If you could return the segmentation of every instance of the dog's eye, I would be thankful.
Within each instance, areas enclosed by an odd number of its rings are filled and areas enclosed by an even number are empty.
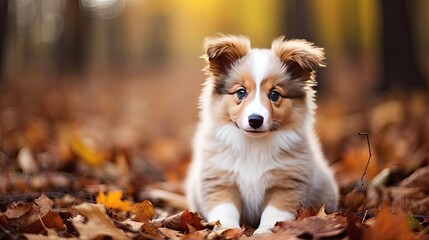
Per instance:
[[[278,101],[280,97],[280,93],[277,91],[274,90],[269,93],[269,97],[271,101],[276,102]]]
[[[238,99],[241,100],[245,97],[246,97],[247,93],[245,89],[239,89],[236,93]]]

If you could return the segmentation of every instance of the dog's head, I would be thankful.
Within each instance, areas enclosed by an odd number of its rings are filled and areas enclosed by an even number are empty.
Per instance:
[[[315,68],[323,66],[324,54],[323,50],[304,40],[287,40],[283,37],[279,37],[272,42],[271,49],[252,49],[248,38],[235,36],[222,36],[214,38],[206,38],[204,46],[205,52],[204,57],[208,63],[204,71],[209,76],[208,80],[212,87],[211,98],[211,108],[215,118],[223,124],[233,123],[240,129],[250,136],[263,136],[273,131],[282,130],[294,130],[301,126],[309,114],[313,114],[314,105],[313,100],[314,92],[312,88],[315,84]]]

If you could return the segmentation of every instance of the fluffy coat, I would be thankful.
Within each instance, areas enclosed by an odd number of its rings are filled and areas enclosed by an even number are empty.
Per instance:
[[[220,221],[222,228],[239,227],[244,223],[258,227],[256,233],[269,232],[276,222],[293,218],[299,205],[319,207],[325,203],[327,210],[335,210],[338,202],[338,190],[332,173],[325,160],[317,137],[313,129],[316,104],[314,103],[315,68],[323,66],[324,54],[323,50],[304,40],[285,40],[284,36],[274,40],[270,49],[252,49],[248,38],[237,36],[222,36],[205,39],[203,56],[207,64],[204,70],[207,76],[200,98],[200,121],[195,134],[193,145],[193,158],[188,175],[186,189],[190,209],[199,212],[209,221]]]

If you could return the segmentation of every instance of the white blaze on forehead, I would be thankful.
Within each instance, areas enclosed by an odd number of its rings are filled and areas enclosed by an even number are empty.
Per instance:
[[[268,67],[269,63],[268,57],[267,50],[259,49],[252,49],[250,53],[251,68],[253,80],[254,80],[256,84],[258,89],[267,72]]]
[[[269,56],[268,54],[269,50],[257,49],[252,49],[250,53],[250,66],[251,70],[252,78],[255,83],[256,87],[255,92],[255,96],[251,103],[244,109],[245,116],[242,120],[244,126],[248,125],[248,117],[252,114],[256,114],[261,115],[264,119],[264,123],[262,127],[267,126],[266,124],[269,117],[269,112],[267,108],[263,106],[260,98],[260,86],[267,74],[269,65]]]

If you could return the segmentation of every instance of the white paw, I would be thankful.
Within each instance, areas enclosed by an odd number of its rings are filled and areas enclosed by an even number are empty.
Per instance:
[[[230,228],[240,228],[239,221],[240,215],[238,209],[231,203],[222,203],[224,204],[220,204],[215,207],[208,213],[208,217],[207,217],[209,222],[215,222],[219,221],[220,224],[216,225],[214,229],[215,231]]]

